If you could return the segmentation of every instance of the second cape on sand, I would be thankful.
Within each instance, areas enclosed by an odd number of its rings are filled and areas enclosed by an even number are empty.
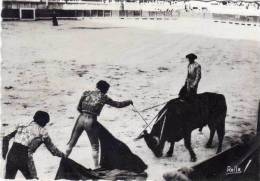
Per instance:
[[[122,142],[114,137],[105,127],[98,122],[95,122],[95,126],[97,126],[98,133],[101,149],[100,164],[101,168],[104,168],[110,170],[116,169],[123,170],[131,171],[133,172],[140,173],[147,169],[147,165],[143,162],[141,158],[131,152],[127,145]]]

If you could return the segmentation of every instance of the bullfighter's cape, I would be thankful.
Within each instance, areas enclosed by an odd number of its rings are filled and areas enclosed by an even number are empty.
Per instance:
[[[62,158],[55,178],[56,180],[60,179],[75,180],[96,180],[100,179],[105,180],[136,180],[140,179],[144,181],[147,176],[148,175],[144,172],[140,173],[130,172],[132,171],[113,169],[115,170],[107,170],[103,168],[92,170],[93,169],[88,169],[72,160],[68,158]]]
[[[103,126],[100,123],[96,122],[98,129],[98,135],[100,143],[101,149],[100,163],[101,169],[95,170],[87,169],[80,165],[70,159],[62,159],[58,170],[55,179],[68,179],[72,180],[87,179],[107,179],[106,175],[108,171],[115,170],[123,170],[133,178],[134,175],[138,176],[139,175],[144,175],[143,173],[147,168],[147,166],[137,155],[133,154],[126,144],[117,139]],[[118,171],[118,176],[123,173]],[[101,173],[105,174],[105,176],[100,176]],[[123,175],[127,177],[126,174]]]
[[[98,136],[100,141],[101,149],[101,155],[100,164],[101,168],[104,168],[112,170],[113,169],[126,170],[139,173],[142,172],[147,169],[147,166],[137,155],[133,154],[126,144],[117,139],[104,127],[99,123],[97,121],[98,131]]]
[[[87,169],[81,165],[72,160],[68,158],[62,158],[57,172],[56,175],[55,179],[62,179],[75,180],[79,180],[96,179],[100,179],[100,178],[93,170],[89,169]]]

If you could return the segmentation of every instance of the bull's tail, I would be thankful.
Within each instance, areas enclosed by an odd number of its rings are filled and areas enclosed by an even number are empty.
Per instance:
[[[226,100],[224,95],[220,94],[219,94],[216,99],[216,104],[214,106],[214,111],[211,115],[213,121],[216,126],[216,128],[218,136],[219,142],[217,152],[218,153],[222,151],[222,146],[223,140],[225,133],[225,121],[227,110]]]
[[[225,119],[227,112],[227,106],[225,96],[221,94],[219,94],[214,107],[214,112],[212,114],[213,118],[220,119],[217,121],[221,121],[222,125],[223,124],[225,123]]]

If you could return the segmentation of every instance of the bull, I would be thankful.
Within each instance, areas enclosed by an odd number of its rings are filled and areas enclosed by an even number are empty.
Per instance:
[[[215,93],[204,93],[198,94],[185,100],[178,98],[170,100],[159,112],[155,123],[150,133],[145,130],[139,138],[144,138],[147,145],[152,151],[156,157],[161,157],[163,154],[163,149],[166,141],[170,142],[171,144],[169,151],[167,152],[167,156],[170,157],[173,155],[174,143],[184,138],[184,144],[186,148],[190,152],[191,161],[195,162],[197,160],[196,155],[193,150],[191,144],[191,134],[194,129],[198,128],[202,129],[207,124],[210,130],[210,134],[209,139],[206,145],[208,148],[212,146],[212,142],[215,132],[217,132],[219,142],[217,150],[217,154],[222,151],[222,144],[225,132],[225,121],[227,110],[226,101],[224,95]]]

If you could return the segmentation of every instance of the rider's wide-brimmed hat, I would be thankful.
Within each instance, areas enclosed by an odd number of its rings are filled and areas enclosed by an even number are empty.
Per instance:
[[[188,54],[187,53],[186,58],[193,60],[197,59],[197,56],[193,53],[189,53],[191,54]]]

